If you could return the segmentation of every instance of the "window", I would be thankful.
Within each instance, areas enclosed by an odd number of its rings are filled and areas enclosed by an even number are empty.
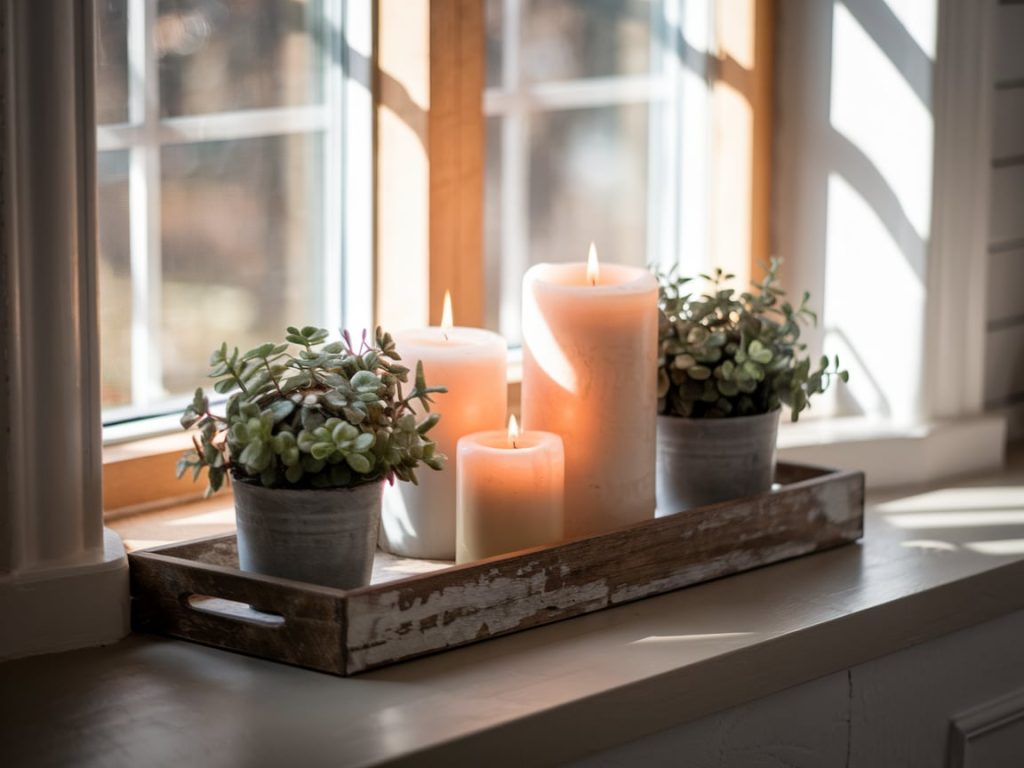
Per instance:
[[[241,346],[279,337],[287,324],[368,325],[372,314],[369,195],[370,172],[369,7],[339,0],[102,0],[97,7],[97,90],[102,398],[105,424],[178,409],[181,397],[205,377],[208,351],[225,338]]]
[[[621,2],[574,0],[487,0],[486,89],[483,100],[486,123],[485,237],[486,325],[504,334],[513,344],[519,340],[519,294],[523,271],[535,262],[582,261],[592,240],[605,259],[642,266],[651,263],[698,269],[706,266],[710,92],[707,81],[714,14],[711,2],[684,3],[677,0],[628,0]]]

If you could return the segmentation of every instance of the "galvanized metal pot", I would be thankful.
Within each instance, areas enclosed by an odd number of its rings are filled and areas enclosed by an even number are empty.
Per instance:
[[[774,478],[776,461],[776,444],[780,411],[776,410],[766,414],[747,417],[696,419],[659,415],[657,426],[657,513],[659,517],[675,513],[693,507],[761,493],[770,490]]]
[[[237,525],[238,554],[241,568],[247,571],[345,589],[368,585],[370,580],[380,517],[384,480],[348,488],[326,489],[270,489],[257,484],[235,480],[233,484]]]

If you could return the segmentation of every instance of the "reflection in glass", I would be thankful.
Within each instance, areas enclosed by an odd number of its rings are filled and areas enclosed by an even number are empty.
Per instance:
[[[648,168],[652,158],[661,155],[662,143],[679,141],[673,112],[665,112],[666,69],[675,61],[666,19],[668,4],[655,0],[485,0],[487,145],[485,179],[485,325],[504,334],[513,346],[520,341],[519,285],[526,268],[539,262],[584,261],[591,240],[607,261],[643,266],[651,259],[652,247],[671,254],[675,229],[664,227],[649,235],[648,226],[660,225],[661,211],[673,212],[669,204],[654,204],[652,188],[668,192],[676,171]]]
[[[311,104],[320,100],[322,88],[319,60],[321,31],[315,24],[321,13],[320,2],[223,0],[159,0],[155,32],[159,71],[162,116],[173,116]]]
[[[322,164],[321,137],[296,135],[164,147],[162,151],[162,321],[164,388],[170,394],[189,392],[207,373],[205,362],[211,349],[225,339],[243,349],[281,336],[288,324],[313,324],[320,321],[317,297],[319,244],[317,234],[322,211],[319,168]]]
[[[503,49],[502,43],[504,12],[502,0],[484,0],[485,23],[485,86],[489,88],[500,87],[502,83]]]
[[[128,122],[128,73],[127,0],[99,0],[96,4],[96,82],[95,86],[96,118],[98,125]]]
[[[98,225],[99,258],[98,263],[99,316],[101,343],[101,401],[104,408],[131,404],[132,399],[131,384],[131,321],[132,311],[130,259],[129,206],[129,151],[100,152],[97,165]]]
[[[534,82],[647,73],[650,61],[651,29],[651,0],[525,0],[523,7],[520,60],[523,82]]]
[[[647,105],[624,105],[592,109],[555,111],[533,115],[530,125],[529,200],[529,263],[585,261],[589,242],[594,241],[602,258],[610,262],[642,266],[646,263],[646,237]]]
[[[493,298],[501,296],[501,229],[502,225],[501,212],[502,201],[501,194],[500,174],[494,171],[501,168],[502,148],[502,134],[500,128],[501,122],[500,118],[491,117],[486,120],[486,138],[484,208],[484,260],[485,294],[488,299],[485,303],[485,328],[498,329],[500,325],[500,301]]]

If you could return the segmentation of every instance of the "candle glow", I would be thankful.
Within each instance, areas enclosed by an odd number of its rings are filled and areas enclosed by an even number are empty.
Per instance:
[[[450,290],[446,290],[444,297],[442,316],[440,326],[444,334],[445,339],[448,339],[447,331],[453,327],[453,316]]]
[[[456,562],[463,563],[527,548],[553,544],[564,537],[564,445],[560,437],[548,432],[519,430],[518,423],[512,416],[506,430],[483,431],[460,437],[456,452]]]
[[[444,453],[453,465],[457,442],[463,435],[483,430],[496,430],[504,444],[506,432],[502,428],[507,410],[507,345],[502,337],[483,329],[454,326],[450,292],[445,293],[441,326],[399,331],[394,338],[405,366],[413,371],[422,362],[427,380],[447,387],[448,393],[435,395],[434,409],[443,416],[431,433],[439,452]],[[400,483],[386,490],[382,514],[380,547],[399,556],[443,560],[454,560],[456,540],[456,482],[454,466],[448,466],[443,471],[421,473],[418,484]],[[418,416],[426,415],[416,410]]]
[[[586,277],[591,286],[597,286],[599,279],[599,265],[595,243],[591,242],[589,249],[587,264]]]
[[[641,268],[605,263],[597,274],[596,248],[589,263],[536,264],[524,275],[523,328],[523,368],[521,417],[527,425],[540,425],[563,438],[565,454],[565,532],[570,538],[601,533],[654,517],[657,347],[658,343],[657,282],[650,272]]]

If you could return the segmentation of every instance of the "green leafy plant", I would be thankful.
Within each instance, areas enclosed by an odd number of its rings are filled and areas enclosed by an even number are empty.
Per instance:
[[[430,412],[431,394],[447,391],[442,387],[427,387],[421,364],[417,365],[413,386],[407,394],[402,391],[410,372],[401,362],[391,335],[377,328],[372,343],[365,332],[357,346],[346,330],[341,341],[326,343],[328,330],[310,326],[300,329],[289,326],[284,344],[266,343],[240,355],[237,348],[230,352],[226,343],[212,353],[210,378],[216,379],[213,388],[219,394],[229,394],[224,417],[212,413],[206,392],[200,387],[180,418],[183,428],[199,430],[193,438],[194,449],[181,456],[177,468],[179,478],[191,468],[195,480],[205,468],[208,476],[207,496],[220,489],[228,470],[239,481],[257,482],[272,488],[342,488],[382,479],[417,482],[415,469],[421,462],[434,470],[441,470],[446,459],[427,434],[441,416]],[[428,415],[419,422],[411,404],[417,401]]]
[[[658,411],[662,414],[694,418],[736,417],[768,413],[784,405],[789,407],[794,422],[809,405],[810,398],[825,391],[835,376],[847,382],[848,372],[840,369],[838,356],[832,361],[822,356],[816,369],[812,370],[810,358],[800,356],[807,346],[799,341],[801,323],[818,322],[815,313],[808,308],[809,294],[805,292],[799,306],[794,308],[778,284],[779,260],[773,259],[762,282],[752,285],[752,291],[738,294],[724,285],[735,277],[717,269],[714,274],[698,276],[710,284],[709,292],[696,295],[686,291],[693,278],[659,273],[659,338]]]

